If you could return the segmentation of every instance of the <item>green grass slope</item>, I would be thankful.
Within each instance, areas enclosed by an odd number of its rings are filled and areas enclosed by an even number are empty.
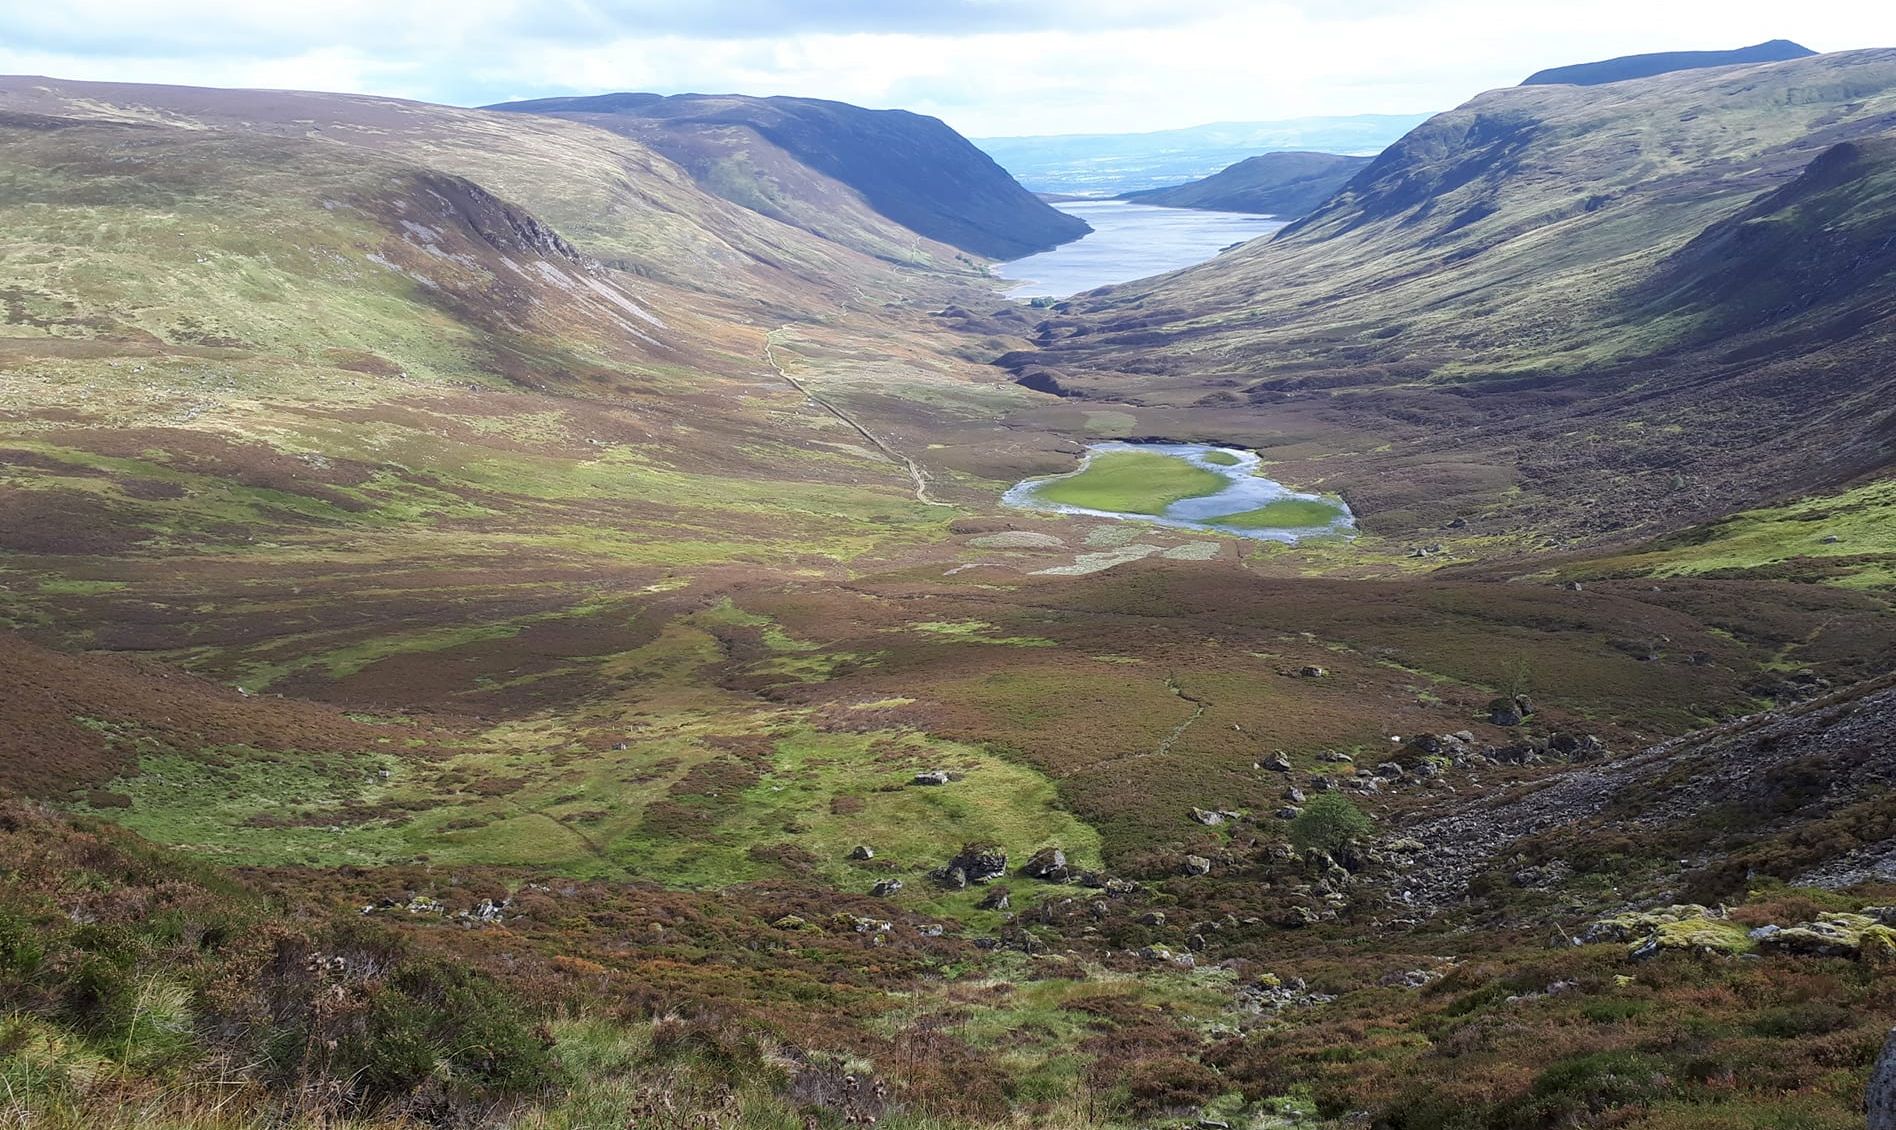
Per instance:
[[[868,228],[845,239],[887,238],[855,216],[853,225],[825,212],[862,202],[869,210],[927,239],[993,259],[1014,259],[1079,237],[1088,230],[1084,222],[1052,208],[1021,187],[995,162],[939,120],[898,110],[870,110],[837,102],[805,98],[686,95],[611,94],[591,97],[551,98],[500,104],[489,109],[570,117],[637,137],[691,169],[707,188],[749,207],[832,233]]]
[[[1371,162],[1371,158],[1307,152],[1278,152],[1247,158],[1203,179],[1171,187],[1124,193],[1120,199],[1162,206],[1266,214],[1292,220],[1308,214]]]
[[[466,178],[519,205],[607,266],[692,292],[698,301],[740,302],[743,316],[809,317],[826,311],[854,285],[902,290],[893,266],[732,203],[700,188],[682,168],[634,140],[576,123],[355,95],[78,82],[32,76],[0,76],[0,107],[25,113],[122,121],[309,141],[338,153],[379,155]]]

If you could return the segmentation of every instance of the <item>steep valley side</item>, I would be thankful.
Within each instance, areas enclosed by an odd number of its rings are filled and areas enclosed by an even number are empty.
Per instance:
[[[1045,310],[1005,301],[961,243],[908,226],[723,123],[677,151],[580,120],[340,96],[0,80],[0,623],[0,1111],[56,1126],[611,1125],[1156,1126],[1180,1122],[1433,1128],[1851,1126],[1892,1010],[1889,757],[1896,559],[1883,463],[1889,154],[1865,135],[1890,113],[1886,51],[1628,83],[1605,104],[1552,88],[1485,97],[1416,131],[1282,238]],[[1349,500],[1361,533],[1285,546],[1208,531],[1003,507],[1011,483],[1072,468],[1088,442],[1161,438],[1242,446],[1274,480]],[[705,181],[739,149],[786,195],[777,215]],[[1651,125],[1667,162],[1617,153],[1625,120]],[[1568,198],[1589,161],[1608,205]],[[1655,108],[1706,103],[1696,127]],[[1843,94],[1783,106],[1787,86]]]

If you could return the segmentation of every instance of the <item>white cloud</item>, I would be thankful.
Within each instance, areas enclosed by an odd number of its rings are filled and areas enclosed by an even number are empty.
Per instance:
[[[1821,51],[1896,44],[1896,5],[1834,2],[1793,8],[1760,0],[1613,0],[1524,4],[1514,0],[1398,0],[1159,3],[1148,0],[942,0],[929,4],[855,0],[564,0],[546,5],[517,0],[289,0],[271,5],[230,0],[67,0],[61,4],[9,5],[0,18],[0,69],[80,78],[351,90],[465,103],[554,94],[633,90],[804,94],[935,113],[970,135],[1157,129],[1211,121],[1439,109],[1543,67],[1644,51],[1738,46],[1776,37],[1797,39]]]

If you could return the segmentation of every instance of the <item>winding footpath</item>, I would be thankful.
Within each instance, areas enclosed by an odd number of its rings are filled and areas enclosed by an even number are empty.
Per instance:
[[[776,374],[810,401],[853,429],[892,462],[905,468],[914,485],[916,500],[927,505],[953,508],[954,504],[936,499],[929,494],[930,474],[918,462],[895,449],[838,406],[819,395],[787,371],[777,359],[775,352],[777,335],[791,329],[791,324],[787,323],[765,334],[764,358]]]

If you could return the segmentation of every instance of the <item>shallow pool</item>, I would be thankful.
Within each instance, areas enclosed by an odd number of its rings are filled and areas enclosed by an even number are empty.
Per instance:
[[[1145,521],[1160,525],[1223,532],[1257,539],[1289,543],[1316,536],[1347,536],[1355,531],[1354,518],[1346,504],[1334,497],[1295,491],[1257,473],[1263,461],[1253,452],[1204,444],[1141,444],[1113,442],[1089,445],[1080,467],[1071,473],[1023,480],[1005,493],[1002,503],[1017,508]]]

